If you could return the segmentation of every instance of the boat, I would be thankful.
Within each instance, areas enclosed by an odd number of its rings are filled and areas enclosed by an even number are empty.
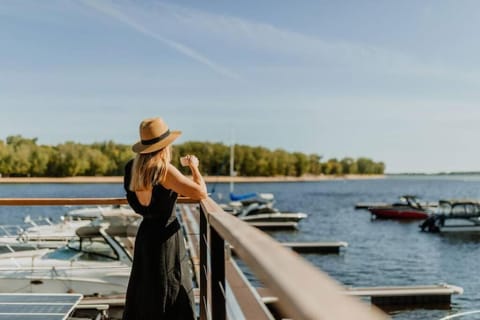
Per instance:
[[[114,225],[134,224],[141,219],[141,216],[135,213],[129,206],[122,205],[120,206],[109,206],[87,207],[71,210],[62,216],[59,222],[55,223],[48,219],[43,219],[34,221],[29,216],[25,217],[23,225],[0,225],[0,253],[20,251],[47,248],[57,248],[64,245],[69,241],[77,238],[76,230],[80,227],[92,224],[107,223]]]
[[[70,210],[63,215],[63,219],[78,220],[94,220],[99,219],[109,221],[116,220],[133,221],[141,217],[128,205],[113,205],[109,206],[84,207]]]
[[[437,212],[429,217],[422,223],[419,226],[422,231],[436,233],[480,233],[480,202],[476,200],[466,199],[454,200],[440,200]]]
[[[136,225],[112,225],[104,224],[83,226],[76,230],[77,239],[70,240],[66,245],[54,249],[50,248],[20,251],[0,254],[0,292],[35,293],[80,293],[86,296],[106,296],[124,294],[126,290],[132,262],[132,238],[136,233]]]
[[[291,212],[281,211],[273,206],[275,201],[273,194],[269,193],[257,193],[255,197],[251,198],[247,197],[240,201],[232,201],[227,205],[221,205],[225,212],[228,212],[247,222],[297,222],[308,217],[308,214],[300,212]]]
[[[400,202],[395,203],[388,205],[381,205],[368,207],[367,210],[371,212],[373,218],[382,219],[425,219],[429,217],[432,212],[431,208],[421,204],[421,203],[417,197],[413,195],[405,195],[400,198]]]

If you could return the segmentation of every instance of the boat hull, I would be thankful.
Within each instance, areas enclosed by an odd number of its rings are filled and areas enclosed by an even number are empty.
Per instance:
[[[125,268],[115,275],[108,276],[108,270],[104,271],[105,275],[101,275],[104,279],[87,276],[75,276],[71,275],[59,276],[52,275],[51,271],[49,275],[44,274],[23,272],[11,272],[3,275],[0,279],[0,292],[7,293],[14,292],[19,293],[80,293],[86,296],[104,296],[120,294],[125,294],[128,282],[129,274],[129,270]],[[61,271],[58,273],[66,273]]]
[[[253,214],[245,216],[239,218],[243,220],[249,222],[298,222],[303,219],[307,217],[307,215],[302,213],[259,213],[257,214]]]
[[[367,208],[376,218],[383,219],[425,219],[429,217],[429,213],[425,211],[411,208],[381,208]]]

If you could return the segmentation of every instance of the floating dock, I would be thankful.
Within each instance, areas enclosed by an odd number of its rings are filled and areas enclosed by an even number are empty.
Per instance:
[[[336,254],[340,253],[341,248],[345,248],[349,245],[345,242],[281,242],[282,245],[298,253],[311,254],[311,253],[318,254]],[[232,254],[235,254],[235,250],[232,245],[230,248],[232,250]]]
[[[374,287],[368,287],[348,288],[346,293],[349,295],[363,297],[370,297],[371,303],[378,306],[417,305],[442,304],[451,304],[451,294],[463,294],[463,288],[457,286],[446,284],[439,284],[437,285],[411,286]]]
[[[253,222],[245,221],[250,225],[256,227],[262,230],[295,230],[299,227],[297,222]]]
[[[371,303],[380,307],[409,307],[435,305],[450,305],[452,294],[462,294],[464,290],[460,287],[446,284],[440,284],[438,285],[409,286],[375,287],[368,287],[346,288],[345,292],[347,295],[365,298],[369,298]],[[266,288],[256,288],[258,292],[266,304],[274,304],[279,300]]]
[[[282,245],[291,249],[296,252],[301,253],[340,253],[341,248],[345,248],[349,245],[346,242],[338,241],[336,242],[282,242]]]

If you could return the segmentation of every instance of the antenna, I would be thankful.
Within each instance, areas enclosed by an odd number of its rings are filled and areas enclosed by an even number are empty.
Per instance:
[[[233,136],[233,128],[232,130],[232,141],[230,145],[230,178],[231,176],[230,183],[230,193],[234,193],[233,192],[234,189],[233,178],[236,174],[236,172],[234,170],[234,160],[235,146]]]

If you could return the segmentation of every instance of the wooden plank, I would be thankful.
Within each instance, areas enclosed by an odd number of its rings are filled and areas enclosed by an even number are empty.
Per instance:
[[[234,261],[230,259],[226,261],[226,270],[228,283],[233,292],[245,318],[245,319],[266,320],[272,320],[273,318],[263,302],[261,298],[242,273]]]

